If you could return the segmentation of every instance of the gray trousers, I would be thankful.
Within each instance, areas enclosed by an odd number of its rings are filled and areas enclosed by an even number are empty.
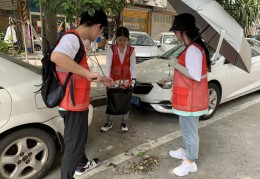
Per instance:
[[[127,114],[123,114],[122,117],[122,121],[120,122],[125,123],[126,123],[129,115],[129,111]],[[109,123],[113,123],[113,115],[107,114],[107,122]]]
[[[180,129],[183,139],[183,148],[186,149],[186,154],[187,158],[193,161],[197,159],[198,159],[199,147],[199,140],[198,131],[199,117],[193,117],[179,116],[179,119]]]

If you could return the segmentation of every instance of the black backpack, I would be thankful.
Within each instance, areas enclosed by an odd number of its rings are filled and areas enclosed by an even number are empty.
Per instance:
[[[48,50],[44,56],[41,61],[42,65],[42,83],[40,89],[36,92],[40,92],[43,100],[45,104],[48,108],[52,108],[58,106],[64,97],[65,96],[66,88],[71,78],[72,74],[70,71],[65,81],[64,85],[61,85],[61,84],[56,73],[56,65],[55,63],[51,61],[51,54],[56,46],[59,42],[62,37],[60,37],[57,41],[55,45],[49,50]],[[81,42],[81,40],[79,36],[73,32],[68,32],[63,35],[70,34],[75,34],[78,38],[80,43],[80,47],[76,55],[74,60],[79,64],[84,54],[84,47]],[[73,82],[73,80],[71,80],[70,90],[73,104],[75,106]]]

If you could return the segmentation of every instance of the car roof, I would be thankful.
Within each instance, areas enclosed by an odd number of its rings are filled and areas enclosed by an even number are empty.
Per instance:
[[[175,33],[171,32],[162,32],[159,34],[168,35],[175,35]]]
[[[130,31],[128,32],[133,33],[144,34],[148,34],[148,33],[140,31]]]

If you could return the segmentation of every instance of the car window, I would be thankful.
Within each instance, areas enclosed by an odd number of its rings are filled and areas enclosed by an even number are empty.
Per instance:
[[[173,57],[177,58],[179,54],[183,51],[185,47],[184,43],[180,42],[177,46],[166,52],[162,55],[161,56],[162,59],[171,59]],[[206,46],[209,52],[209,57],[212,58],[214,53],[215,53],[215,49],[214,49],[210,46],[206,44]]]
[[[155,44],[151,37],[147,34],[131,33],[130,34],[129,44],[135,46],[155,46]]]
[[[251,47],[251,51],[252,57],[257,56],[259,56],[260,54],[260,41],[252,39],[247,39],[247,40],[249,43]]]
[[[163,43],[165,44],[169,44],[176,45],[180,43],[180,42],[175,35],[164,35],[163,38]]]

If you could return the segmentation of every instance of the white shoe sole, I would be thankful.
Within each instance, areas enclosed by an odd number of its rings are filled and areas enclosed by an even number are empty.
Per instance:
[[[103,127],[99,130],[102,132],[107,132],[110,128],[111,130],[113,126],[112,126],[108,128],[103,128]]]
[[[181,157],[174,155],[174,151],[170,151],[169,154],[172,158],[180,159],[185,160],[188,158],[183,154],[183,156]]]

